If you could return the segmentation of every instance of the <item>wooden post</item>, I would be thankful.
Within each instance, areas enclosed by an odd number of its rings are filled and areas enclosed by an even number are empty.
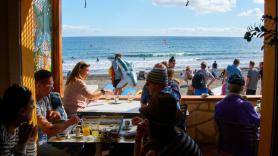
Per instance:
[[[53,43],[52,62],[52,67],[54,82],[54,89],[57,93],[58,91],[63,97],[63,81],[62,62],[62,21],[61,9],[62,1],[60,0],[53,0],[52,3],[52,15],[53,35]]]
[[[261,156],[271,155],[271,145],[273,137],[272,138],[273,112],[274,106],[276,102],[275,91],[275,89],[277,93],[276,83],[277,79],[276,76],[277,74],[275,68],[275,64],[277,63],[277,59],[275,59],[277,54],[276,50],[276,46],[268,47],[270,46],[265,46],[264,53],[264,58],[263,85],[262,104],[261,115],[262,113],[261,120],[260,138],[258,155]],[[277,5],[277,0],[265,0],[265,14],[267,15],[271,15],[274,17],[278,15],[276,15]],[[266,28],[269,27],[268,23],[265,24]]]

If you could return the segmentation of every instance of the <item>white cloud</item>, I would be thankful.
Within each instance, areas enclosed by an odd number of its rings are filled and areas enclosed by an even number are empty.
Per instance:
[[[68,25],[66,24],[62,26],[62,32],[63,36],[81,36],[92,35],[96,35],[101,32],[101,30],[93,27],[94,26],[84,25]]]
[[[166,30],[168,34],[180,36],[243,36],[243,35],[246,30],[246,28],[232,27],[172,27],[174,28],[169,28]]]
[[[242,16],[249,17],[251,16],[261,18],[263,14],[263,11],[262,10],[258,8],[254,8],[254,9],[249,10],[239,13],[238,16]]]
[[[260,4],[264,4],[264,0],[253,0],[254,3]]]
[[[222,12],[227,12],[231,10],[236,4],[236,0],[189,0],[189,4],[188,7],[198,12],[203,13]],[[187,0],[152,0],[153,5],[170,6],[178,6],[185,7]]]

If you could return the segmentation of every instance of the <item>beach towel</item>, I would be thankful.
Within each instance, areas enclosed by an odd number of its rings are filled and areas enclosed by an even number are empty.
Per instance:
[[[136,93],[136,88],[125,88],[122,93],[121,95],[127,96],[129,92],[130,94],[131,95],[135,95]]]
[[[113,91],[114,89],[113,85],[111,83],[107,83],[103,88],[104,90],[108,90]]]

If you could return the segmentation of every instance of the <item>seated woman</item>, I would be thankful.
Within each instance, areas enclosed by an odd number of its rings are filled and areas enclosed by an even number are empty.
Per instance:
[[[76,113],[76,112],[85,108],[89,102],[89,100],[94,100],[98,99],[101,95],[107,94],[111,94],[111,92],[100,90],[102,91],[99,91],[93,92],[89,90],[84,80],[88,77],[89,73],[89,69],[90,65],[82,61],[76,64],[68,78],[66,82],[66,84],[64,94],[64,106],[68,116],[70,116]]]
[[[37,127],[29,123],[32,117],[32,113],[34,108],[35,108],[34,104],[34,100],[33,100],[31,91],[24,87],[15,84],[8,88],[5,92],[2,100],[0,106],[1,106],[0,111],[0,155],[10,155],[36,155],[36,145],[35,138],[37,131]]]

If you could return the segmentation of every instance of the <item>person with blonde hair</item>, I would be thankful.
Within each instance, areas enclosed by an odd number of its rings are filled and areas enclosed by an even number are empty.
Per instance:
[[[111,94],[111,92],[102,90],[94,92],[89,90],[84,80],[88,77],[90,69],[90,65],[82,61],[81,61],[76,64],[68,78],[66,82],[64,94],[64,105],[65,109],[69,116],[76,114],[77,111],[82,110],[86,107],[90,100],[94,100],[99,98],[102,95],[107,94]]]

